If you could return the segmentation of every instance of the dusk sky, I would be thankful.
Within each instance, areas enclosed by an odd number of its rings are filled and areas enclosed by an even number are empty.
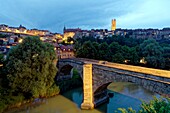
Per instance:
[[[21,24],[29,29],[35,28],[40,29],[49,30],[53,32],[58,32],[62,33],[64,25],[68,28],[72,28],[91,29],[93,28],[98,29],[111,29],[111,19],[117,19],[117,27],[120,28],[134,29],[137,28],[157,28],[170,27],[170,0],[0,0],[0,24],[6,24],[10,26],[14,26],[15,27]]]

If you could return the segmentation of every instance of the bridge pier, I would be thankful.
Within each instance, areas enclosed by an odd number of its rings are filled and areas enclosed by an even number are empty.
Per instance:
[[[107,94],[107,89],[104,90],[95,94],[94,97],[94,106],[96,107],[108,101],[109,99],[108,92]]]
[[[85,110],[89,109],[93,109],[94,107],[94,102],[93,104],[94,100],[93,94],[92,79],[92,64],[84,64],[83,67],[83,95],[84,93],[83,103],[81,105],[81,109],[87,109]]]

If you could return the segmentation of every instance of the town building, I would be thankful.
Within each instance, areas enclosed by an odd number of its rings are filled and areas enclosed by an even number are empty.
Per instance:
[[[56,53],[58,59],[70,58],[74,58],[75,57],[74,53],[74,49],[72,45],[67,45],[67,46],[60,44],[55,43],[52,45],[54,45]]]
[[[64,37],[63,35],[63,40],[66,41],[68,40],[66,39],[70,38],[68,37],[73,38],[77,33],[83,31],[79,28],[73,29],[66,29],[65,25],[63,31],[63,33]]]

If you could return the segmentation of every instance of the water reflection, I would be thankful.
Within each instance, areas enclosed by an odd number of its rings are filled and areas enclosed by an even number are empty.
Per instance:
[[[30,106],[32,105],[22,107],[22,108],[6,112],[9,113],[113,113],[119,108],[126,108],[131,107],[137,110],[141,107],[139,106],[141,103],[140,99],[147,100],[148,100],[152,99],[152,95],[157,95],[153,93],[147,90],[146,90],[140,86],[130,83],[113,83],[108,86],[108,92],[112,92],[114,93],[114,97],[110,98],[108,103],[103,104],[99,106],[93,110],[81,110],[80,108],[82,101],[83,96],[82,93],[82,88],[79,88],[71,90],[67,92],[62,95],[59,95],[55,97],[51,98],[45,100],[45,103],[35,106]]]

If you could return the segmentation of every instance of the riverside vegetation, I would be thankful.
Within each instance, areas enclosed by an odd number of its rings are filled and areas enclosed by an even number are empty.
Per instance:
[[[170,44],[169,46],[170,40],[168,39],[164,39],[156,40],[152,38],[141,39],[131,38],[127,35],[125,37],[121,36],[115,36],[115,35],[111,37],[104,37],[103,39],[91,37],[83,37],[76,40],[75,41],[75,45],[74,47],[76,51],[75,52],[76,57],[85,58],[87,58],[99,60],[104,60],[117,63],[124,63],[134,65],[138,65],[153,68],[163,69],[170,70]],[[140,61],[142,58],[144,62],[140,63]]]
[[[121,111],[121,113],[170,113],[170,99],[168,98],[164,99],[166,98],[162,99],[164,98],[160,98],[152,97],[155,98],[148,103],[143,101],[141,105],[141,109],[138,111],[136,111],[131,108],[126,109],[122,108],[119,108],[119,111]]]
[[[3,63],[4,67],[1,67],[1,74],[0,78],[1,82],[0,87],[0,112],[1,112],[5,109],[12,107],[20,106],[22,104],[31,101],[36,98],[41,98],[53,96],[59,94],[59,88],[54,80],[55,77],[57,72],[56,63],[57,61],[55,52],[53,46],[47,43],[40,41],[39,37],[28,37],[24,39],[22,43],[14,47],[12,47],[7,56],[5,61]]]
[[[52,96],[59,94],[60,91],[63,92],[74,87],[81,86],[82,86],[82,81],[79,75],[75,69],[73,71],[73,78],[62,82],[56,82],[55,80],[56,72],[57,74],[56,61],[57,61],[55,53],[54,48],[53,46],[47,43],[44,43],[40,41],[39,37],[28,37],[24,39],[22,43],[12,48],[11,49],[7,56],[6,60],[4,62],[3,57],[3,56],[4,55],[0,54],[0,61],[4,66],[0,67],[0,112],[2,112],[6,109],[12,108],[14,107],[18,107],[23,104],[33,101],[36,98],[44,98]],[[150,103],[145,103],[144,101],[142,105],[141,104],[141,109],[138,113],[170,113],[170,101],[168,98],[167,100],[154,98]],[[131,108],[127,109],[120,108],[119,110],[123,113],[137,113]],[[90,55],[94,52],[93,48],[89,55]],[[80,50],[78,50],[77,55],[79,55]],[[88,52],[91,50],[88,47],[89,50],[85,52]],[[95,45],[97,43],[94,43],[94,47]],[[91,42],[87,42],[85,43],[89,43]],[[107,49],[105,46],[103,47]],[[96,47],[98,47],[97,44]]]

